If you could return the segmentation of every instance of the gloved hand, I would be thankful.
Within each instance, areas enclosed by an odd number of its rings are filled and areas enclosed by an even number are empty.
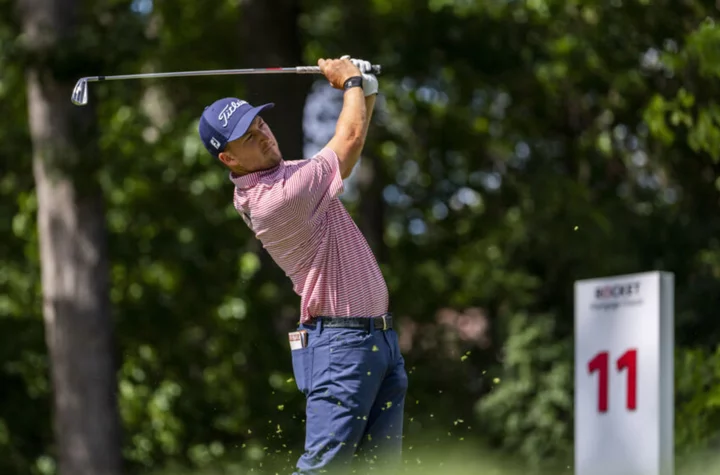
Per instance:
[[[375,75],[371,73],[372,67],[371,62],[363,60],[351,58],[349,55],[341,56],[341,59],[348,59],[361,71],[363,80],[363,91],[365,97],[378,93],[378,81]]]

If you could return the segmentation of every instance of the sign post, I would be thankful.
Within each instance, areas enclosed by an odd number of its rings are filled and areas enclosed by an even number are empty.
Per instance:
[[[575,475],[674,475],[674,275],[666,272],[649,272],[644,273],[575,281]]]

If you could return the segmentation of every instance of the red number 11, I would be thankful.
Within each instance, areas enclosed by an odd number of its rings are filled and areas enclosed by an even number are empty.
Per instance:
[[[598,411],[602,413],[607,412],[608,408],[609,364],[609,352],[600,352],[588,363],[588,369],[591,374],[597,372],[599,373],[598,396]],[[616,362],[617,370],[621,371],[627,368],[626,407],[629,410],[636,410],[637,380],[637,349],[630,349],[623,354]]]

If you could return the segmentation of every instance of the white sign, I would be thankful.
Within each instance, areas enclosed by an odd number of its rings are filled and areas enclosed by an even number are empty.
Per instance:
[[[644,273],[577,281],[575,289],[575,475],[673,475],[674,468],[674,275],[663,272]]]

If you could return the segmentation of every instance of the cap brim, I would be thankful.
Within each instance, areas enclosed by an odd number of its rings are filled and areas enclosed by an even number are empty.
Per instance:
[[[241,118],[242,119],[238,122],[228,138],[227,141],[228,142],[236,140],[241,137],[246,133],[250,126],[252,122],[259,113],[264,110],[274,107],[274,103],[268,103],[253,108]]]

